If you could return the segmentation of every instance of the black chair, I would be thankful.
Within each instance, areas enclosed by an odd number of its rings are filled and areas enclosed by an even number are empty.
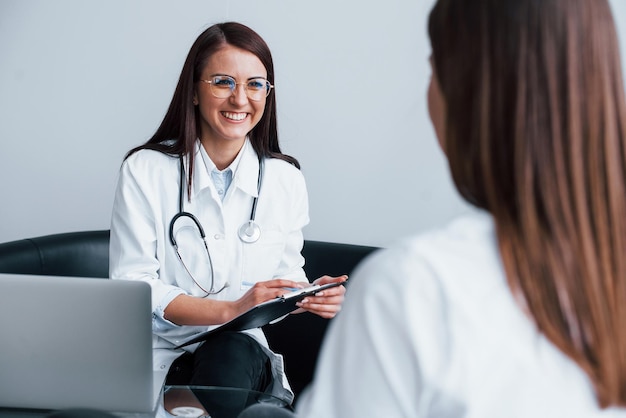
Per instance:
[[[0,243],[0,272],[9,273],[100,278],[108,278],[109,242],[109,230],[97,230],[54,234],[39,237],[23,239],[4,243]]]

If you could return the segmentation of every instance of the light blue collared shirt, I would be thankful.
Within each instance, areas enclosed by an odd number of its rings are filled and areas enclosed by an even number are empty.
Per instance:
[[[229,167],[221,171],[220,171],[215,167],[210,173],[212,179],[215,186],[216,190],[222,201],[223,201],[226,194],[232,182],[233,174],[231,168]]]
[[[234,173],[236,170],[241,159],[242,152],[240,151],[232,163],[222,171],[218,170],[213,162],[204,148],[200,144],[202,158],[204,159],[205,165],[220,198],[222,202],[232,182]],[[247,143],[243,145],[246,147]]]

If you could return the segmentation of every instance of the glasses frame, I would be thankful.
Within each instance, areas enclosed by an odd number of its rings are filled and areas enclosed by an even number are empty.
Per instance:
[[[256,101],[260,101],[262,98],[256,99],[250,96],[250,91],[247,84],[254,80],[264,80],[266,87],[266,92],[264,97],[267,98],[274,87],[267,79],[262,77],[258,77],[252,78],[244,82],[237,83],[234,77],[223,75],[212,76],[211,80],[204,79],[197,80],[204,83],[209,84],[209,89],[214,97],[223,99],[231,97],[236,91],[238,85],[242,85],[247,96],[249,100]],[[221,77],[229,79],[233,81],[232,87],[230,89],[230,95],[224,97],[218,96],[214,90],[214,78]]]

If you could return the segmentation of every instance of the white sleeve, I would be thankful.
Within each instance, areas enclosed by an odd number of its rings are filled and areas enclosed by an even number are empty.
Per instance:
[[[156,202],[150,201],[146,188],[153,187],[148,179],[143,179],[131,162],[139,155],[135,154],[124,162],[120,171],[114,200],[111,223],[111,232],[109,254],[109,274],[112,279],[141,280],[150,284],[152,289],[153,324],[156,331],[176,327],[176,325],[164,319],[163,312],[168,303],[184,291],[178,287],[170,285],[159,279],[160,265],[157,255],[157,235],[155,208]]]
[[[304,393],[297,405],[298,416],[304,418],[320,417],[331,418],[360,417],[425,417],[434,393],[427,382],[429,373],[424,366],[437,369],[444,356],[441,349],[447,337],[444,309],[445,303],[440,286],[427,264],[402,250],[380,250],[362,263],[351,277],[342,311],[331,323],[322,347],[313,383]]]
[[[305,181],[302,173],[298,170],[293,182],[291,192],[288,193],[291,206],[289,223],[286,232],[286,242],[279,266],[277,270],[274,274],[274,278],[279,278],[297,281],[307,281],[303,268],[305,261],[301,253],[303,246],[304,239],[302,230],[309,222],[309,210],[308,193]]]

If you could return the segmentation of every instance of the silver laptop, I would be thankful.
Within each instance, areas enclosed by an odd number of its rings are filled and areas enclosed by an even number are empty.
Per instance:
[[[0,274],[0,410],[6,411],[11,409],[50,410],[77,408],[91,408],[118,413],[122,416],[153,416],[160,394],[161,384],[153,379],[150,287],[147,283],[119,280],[4,274]]]

